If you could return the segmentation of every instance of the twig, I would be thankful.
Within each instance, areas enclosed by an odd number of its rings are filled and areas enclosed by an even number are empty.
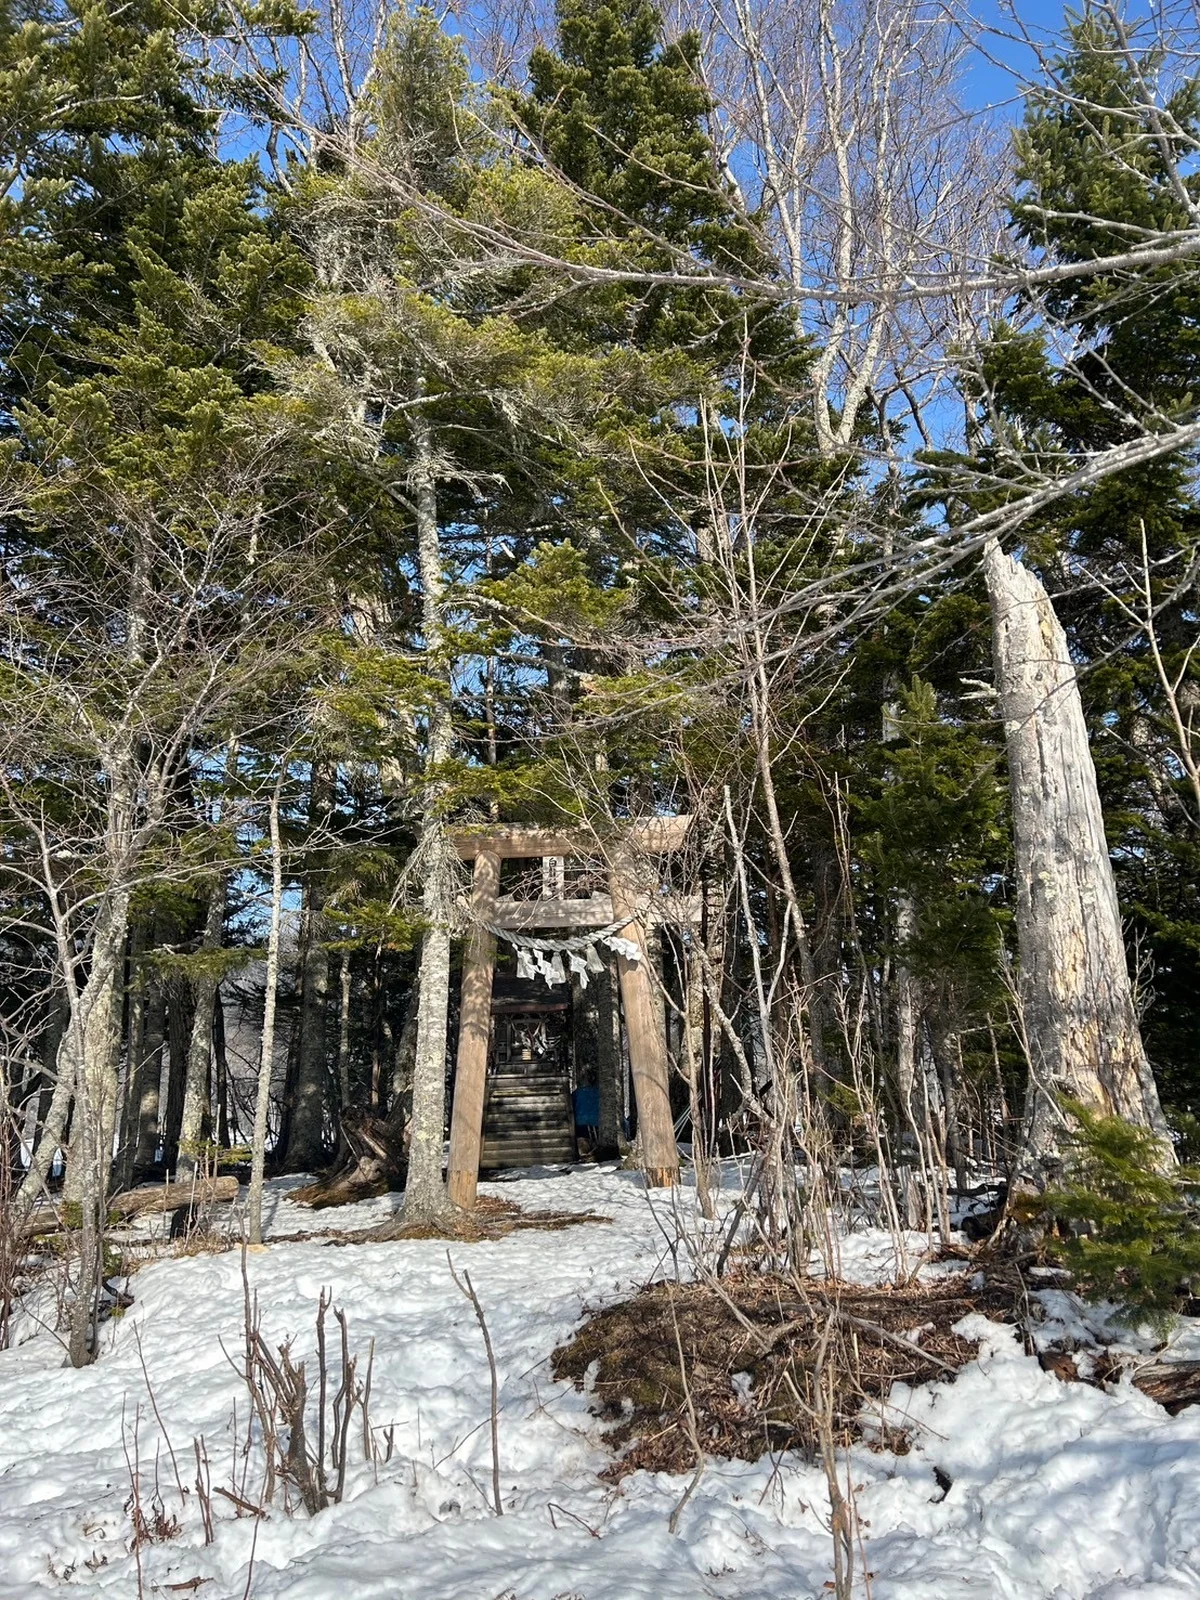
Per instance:
[[[725,1238],[718,1256],[715,1268],[715,1276],[719,1278],[723,1273],[727,1259],[742,1221],[748,1210],[762,1176],[763,1168],[761,1158],[757,1158],[749,1180],[733,1209]]]
[[[262,1506],[257,1506],[234,1491],[218,1486],[213,1492],[228,1500],[239,1509],[259,1519],[265,1517],[265,1511]]]
[[[923,1348],[919,1344],[876,1323],[856,1317],[827,1302],[822,1302],[825,1308],[835,1320],[897,1346],[953,1377],[957,1377],[958,1369]]]
[[[369,1410],[373,1373],[373,1365],[375,1342],[373,1337],[369,1345],[366,1372],[360,1399],[364,1460],[377,1464],[377,1458],[369,1416]]]
[[[692,1477],[672,1512],[668,1522],[668,1531],[673,1537],[677,1532],[680,1517],[698,1485],[703,1474],[706,1459],[700,1442],[696,1415],[686,1372],[686,1366],[673,1295],[668,1291],[668,1300],[679,1361],[681,1379],[686,1407],[689,1437],[696,1455],[696,1466]]]
[[[553,1526],[557,1529],[558,1525],[555,1520],[554,1513],[558,1511],[580,1525],[595,1539],[600,1539],[600,1533],[583,1519],[565,1507],[555,1502],[547,1502],[547,1509]]]
[[[180,1497],[181,1506],[186,1505],[187,1494],[183,1486],[176,1456],[168,1433],[157,1404],[156,1398],[146,1365],[139,1326],[134,1324],[134,1336],[151,1406],[170,1455],[175,1479]]]
[[[503,1516],[503,1507],[500,1484],[498,1420],[498,1397],[499,1391],[497,1371],[493,1348],[483,1309],[466,1270],[461,1281],[453,1266],[449,1251],[446,1252],[451,1277],[459,1289],[471,1302],[482,1333],[490,1372],[491,1388],[490,1420],[491,1428],[493,1499],[496,1516]]]
[[[133,1532],[133,1548],[135,1559],[137,1586],[137,1600],[144,1600],[144,1583],[141,1558],[141,1535],[143,1523],[140,1502],[140,1468],[138,1462],[138,1426],[140,1415],[140,1406],[135,1411],[133,1430],[134,1454],[131,1462],[125,1431],[123,1400],[122,1413],[122,1443],[131,1483],[131,1492]]]
[[[258,1533],[261,1521],[255,1520],[246,1584],[241,1600],[249,1600],[253,1575]],[[260,1519],[263,1514],[260,1510],[259,1515]]]
[[[212,1514],[211,1485],[211,1475],[206,1447],[202,1435],[193,1438],[193,1444],[197,1466],[196,1487],[205,1534],[205,1545],[211,1545],[214,1541],[214,1531]]]

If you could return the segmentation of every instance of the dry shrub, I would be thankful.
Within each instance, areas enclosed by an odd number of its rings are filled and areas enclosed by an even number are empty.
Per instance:
[[[710,1283],[652,1285],[625,1302],[596,1313],[552,1358],[554,1376],[590,1389],[598,1414],[611,1423],[605,1439],[620,1455],[604,1475],[613,1481],[636,1469],[684,1473],[696,1464],[688,1399],[700,1445],[708,1455],[754,1461],[767,1451],[800,1450],[812,1459],[818,1450],[822,1414],[828,1417],[831,1382],[834,1426],[845,1441],[855,1436],[864,1402],[885,1397],[894,1381],[920,1384],[958,1370],[976,1355],[977,1345],[955,1333],[952,1326],[970,1312],[988,1309],[983,1297],[969,1292],[965,1275],[901,1289],[861,1288],[749,1273]]]

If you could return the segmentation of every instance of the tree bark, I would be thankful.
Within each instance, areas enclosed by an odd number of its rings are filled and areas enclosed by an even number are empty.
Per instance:
[[[137,1135],[136,1095],[138,1090],[137,1071],[143,1053],[147,991],[146,976],[142,960],[149,938],[149,931],[145,918],[132,917],[127,941],[124,1069],[122,1073],[119,1097],[119,1127],[114,1181],[118,1190],[130,1187]]]
[[[342,950],[339,971],[339,1024],[337,1062],[338,1101],[340,1110],[344,1111],[351,1102],[349,1069],[350,1059],[350,1011],[352,995],[352,975],[351,952],[348,946]]]
[[[199,969],[192,983],[194,1005],[188,1049],[186,1075],[176,1171],[179,1178],[186,1179],[196,1170],[199,1146],[211,1131],[211,1102],[210,1085],[215,1001],[220,977],[212,965]],[[215,958],[222,945],[227,893],[225,874],[221,874],[213,884],[200,949],[201,956]]]
[[[103,898],[93,927],[88,978],[72,1005],[72,1017],[59,1052],[58,1077],[75,1082],[75,1121],[64,1189],[81,1207],[79,1274],[70,1320],[68,1351],[71,1366],[80,1367],[96,1358],[96,1327],[103,1228],[116,1128],[118,1069],[123,1014],[122,989],[131,894],[127,885],[117,885]],[[70,969],[70,952],[59,953],[65,968]]]
[[[62,1139],[74,1086],[72,1078],[60,1075],[58,1065],[65,1033],[70,1025],[70,1008],[65,988],[57,985],[50,1003],[50,1013],[40,1044],[41,1059],[43,1064],[43,1088],[39,1096],[38,1119],[30,1162],[17,1192],[17,1209],[24,1216],[42,1194]]]
[[[122,987],[130,894],[127,888],[117,887],[106,896],[98,912],[92,935],[88,978],[77,1000],[59,1052],[59,1075],[74,1081],[77,1102],[66,1187],[69,1197],[78,1201],[107,1188],[116,1130],[118,1068],[123,1016]]]
[[[633,862],[619,857],[613,861],[609,879],[614,918],[622,924],[622,937],[639,947],[640,959],[634,961],[618,953],[617,963],[637,1106],[639,1143],[646,1182],[649,1187],[670,1187],[679,1181],[679,1163],[670,1104],[669,1065],[660,1007],[655,1002],[648,943],[640,916],[636,916],[635,871]]]
[[[904,948],[914,937],[916,930],[916,908],[911,894],[902,890],[898,898],[896,922],[897,942],[900,948],[896,964],[896,1037],[897,1093],[900,1128],[907,1128],[913,1114],[913,1095],[916,1078],[916,1047],[918,1008],[917,985],[906,963]]]
[[[442,814],[442,769],[454,751],[449,675],[441,658],[444,650],[443,598],[445,589],[440,547],[432,432],[428,419],[418,406],[412,425],[414,459],[411,480],[417,515],[418,553],[422,593],[422,626],[429,672],[439,680],[428,714],[424,809],[420,845],[424,869],[423,909],[426,926],[419,963],[419,998],[413,1084],[412,1129],[403,1211],[406,1221],[438,1219],[451,1209],[443,1178],[446,1070],[451,946],[447,917],[450,897],[449,850]]]
[[[329,955],[323,939],[324,887],[318,866],[308,866],[304,911],[305,927],[301,942],[302,953],[297,1071],[285,1156],[288,1171],[315,1171],[325,1160],[326,1041],[329,976]],[[333,800],[333,784],[329,767],[322,758],[313,760],[311,775],[309,833],[319,837],[327,828]]]
[[[132,1110],[137,1122],[131,1178],[135,1178],[154,1165],[158,1151],[161,1084],[166,1026],[166,991],[161,975],[153,970],[148,975],[140,1059],[135,1064]]]
[[[168,1171],[174,1171],[177,1164],[187,1078],[187,1067],[194,1015],[194,994],[190,980],[179,971],[173,971],[166,977],[166,1029],[168,1062],[166,1078],[166,1103],[163,1118],[162,1140],[164,1165]]]
[[[214,995],[213,1016],[213,1049],[216,1104],[215,1117],[216,1142],[223,1149],[230,1149],[235,1141],[237,1130],[236,1104],[231,1110],[231,1089],[227,1050],[224,1007],[219,984]]]
[[[252,1137],[252,1161],[249,1191],[249,1231],[250,1243],[262,1244],[262,1204],[265,1175],[265,1157],[271,1081],[274,1062],[275,1023],[280,961],[283,885],[279,813],[282,773],[270,798],[268,823],[271,852],[272,890],[266,966],[263,1025]]]
[[[1064,1123],[1058,1097],[1068,1096],[1103,1114],[1117,1116],[1161,1136],[1164,1166],[1175,1161],[1154,1080],[1144,1050],[1128,969],[1119,908],[1085,718],[1065,635],[1040,579],[992,541],[985,551],[984,564],[992,615],[996,683],[1006,737],[1012,798],[1021,997],[1031,1060],[1025,1131],[1017,1172],[1022,1181],[1043,1188],[1061,1170]]]
[[[476,1202],[490,1035],[492,989],[496,955],[496,938],[487,925],[494,920],[501,868],[500,856],[482,849],[475,859],[472,901],[473,924],[463,964],[458,1052],[448,1165],[448,1192],[452,1204],[473,1211]]]
[[[619,996],[614,977],[615,958],[606,951],[601,951],[602,970],[594,979],[597,1026],[596,1046],[599,1100],[598,1155],[605,1159],[612,1159],[619,1155],[623,1138],[623,1112],[622,1055],[620,1041]]]

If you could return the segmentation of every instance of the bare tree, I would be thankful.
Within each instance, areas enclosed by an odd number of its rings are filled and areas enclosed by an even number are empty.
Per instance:
[[[10,847],[6,858],[4,924],[40,952],[45,994],[63,997],[66,1012],[47,1123],[21,1185],[20,1203],[27,1212],[42,1192],[73,1102],[67,1190],[81,1208],[81,1272],[71,1337],[72,1359],[80,1363],[94,1354],[94,1317],[101,1257],[99,1244],[115,1149],[128,943],[134,899],[154,885],[189,885],[212,870],[179,845],[203,828],[182,777],[235,727],[259,728],[275,716],[257,700],[260,678],[296,649],[296,607],[307,605],[316,565],[311,548],[274,549],[248,582],[242,554],[262,520],[263,483],[277,468],[272,446],[241,443],[215,460],[199,493],[189,500],[187,485],[159,505],[129,495],[84,459],[54,464],[52,494],[36,479],[26,481],[25,518],[44,516],[42,494],[71,525],[69,553],[14,555],[5,569],[5,735],[0,757],[0,795]]]
[[[829,453],[853,448],[866,415],[898,408],[901,421],[926,434],[927,414],[953,374],[947,346],[964,328],[969,307],[957,286],[990,259],[1000,235],[1000,201],[1004,167],[997,136],[985,122],[967,117],[960,102],[969,39],[949,24],[943,7],[922,0],[819,0],[812,6],[769,4],[759,0],[679,0],[670,13],[680,26],[694,27],[705,41],[699,65],[713,101],[713,127],[727,177],[746,215],[765,218],[767,247],[778,263],[800,326],[817,341],[811,400],[820,449]],[[911,297],[917,283],[943,285],[943,293]]]

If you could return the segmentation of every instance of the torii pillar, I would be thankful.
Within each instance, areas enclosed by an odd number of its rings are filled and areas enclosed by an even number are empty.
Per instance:
[[[636,881],[631,860],[619,854],[611,865],[609,878],[614,922],[627,921],[620,935],[638,948],[640,958],[633,960],[618,951],[617,964],[621,997],[629,1043],[630,1061],[636,1099],[643,1168],[648,1187],[670,1187],[679,1181],[679,1162],[669,1095],[669,1065],[666,1044],[654,998],[648,945],[643,920],[636,916]]]
[[[475,858],[471,906],[472,924],[463,963],[458,1047],[447,1178],[450,1203],[469,1210],[475,1207],[480,1155],[497,938],[485,924],[493,922],[500,880],[501,856],[482,848]]]
[[[457,834],[455,841],[460,855],[475,861],[472,907],[473,925],[464,961],[456,1079],[451,1123],[448,1186],[451,1202],[467,1210],[475,1206],[481,1145],[496,940],[483,923],[498,923],[497,898],[501,858],[598,855],[603,848],[593,833],[581,828],[564,830],[508,825]],[[629,827],[610,864],[611,922],[626,922],[620,933],[639,949],[638,961],[618,955],[620,990],[625,1014],[645,1178],[649,1187],[668,1187],[678,1182],[679,1162],[669,1098],[669,1067],[665,1040],[657,1024],[645,928],[637,915],[633,852],[664,853],[680,846],[692,818],[658,818]],[[578,929],[597,925],[595,897],[581,901],[562,900],[538,902],[535,916],[551,925]]]

